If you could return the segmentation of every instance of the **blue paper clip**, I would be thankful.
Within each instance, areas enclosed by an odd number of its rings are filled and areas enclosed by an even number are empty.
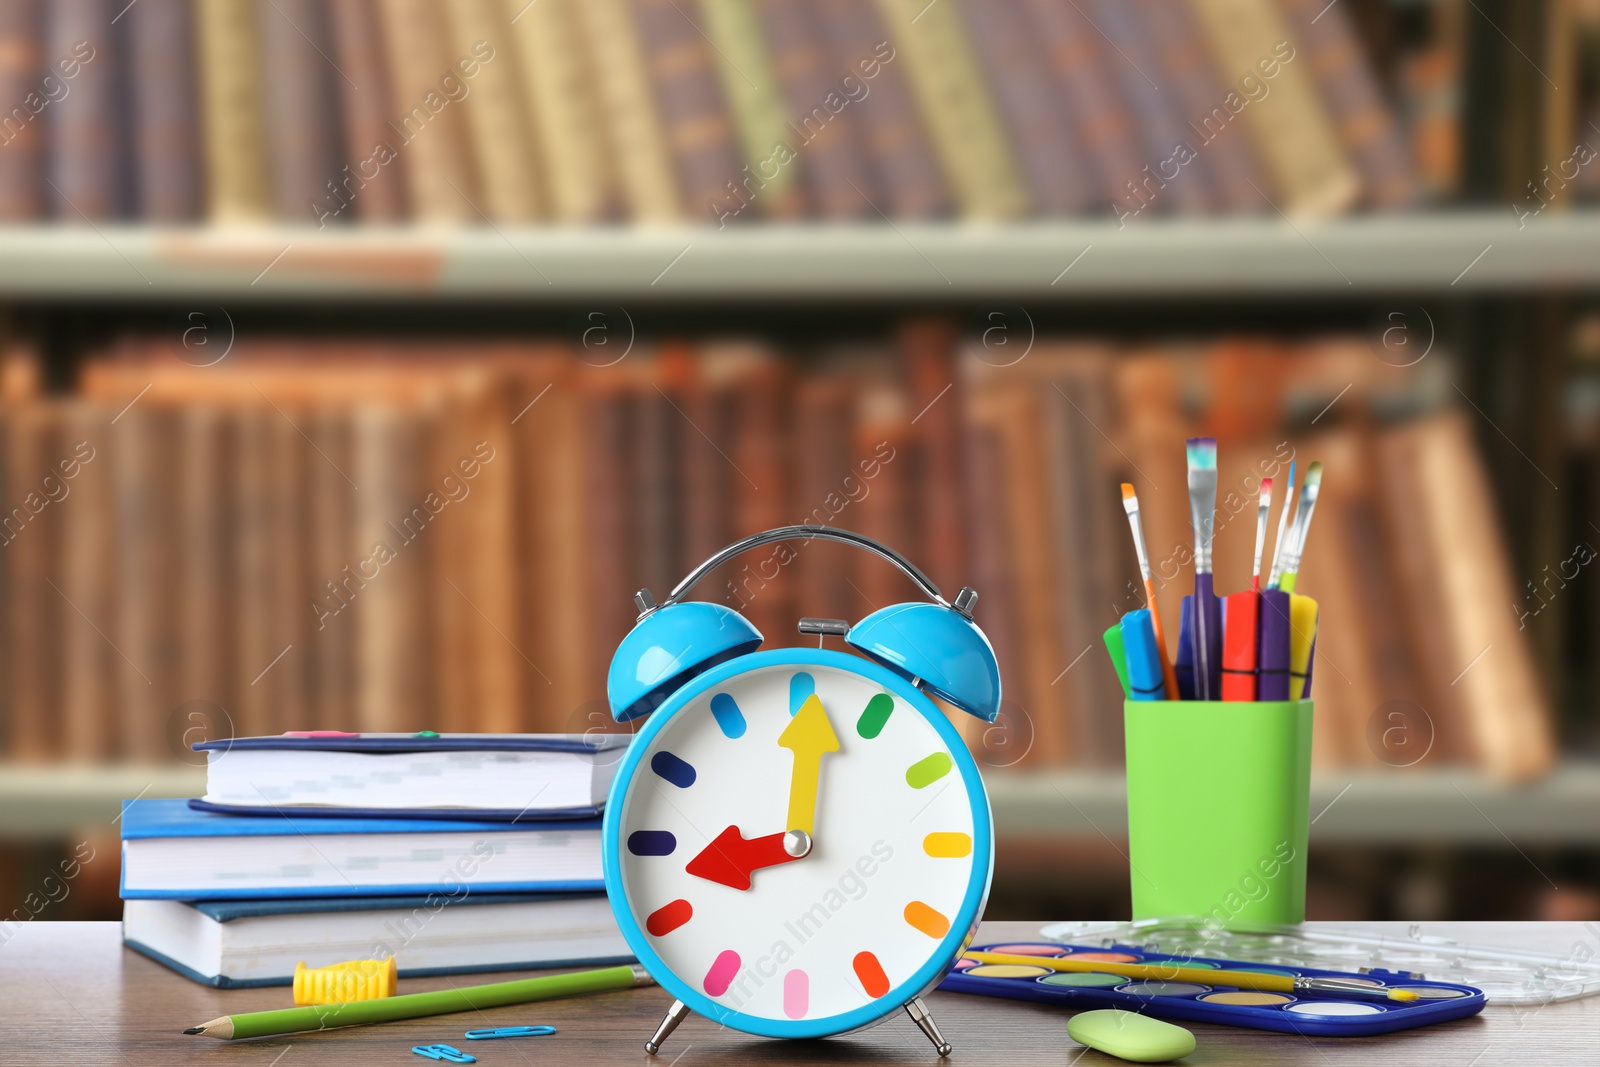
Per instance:
[[[464,1036],[471,1040],[478,1040],[524,1036],[540,1036],[557,1033],[556,1027],[545,1025],[537,1026],[513,1026],[490,1029],[480,1029],[467,1031]]]
[[[460,1063],[469,1063],[476,1062],[476,1057],[461,1051],[447,1044],[434,1044],[413,1047],[412,1053],[432,1059]]]

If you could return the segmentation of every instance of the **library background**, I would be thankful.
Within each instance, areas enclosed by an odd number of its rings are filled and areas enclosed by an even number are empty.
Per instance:
[[[1128,914],[1120,691],[1098,635],[1143,598],[1117,486],[1137,486],[1164,613],[1174,620],[1190,541],[1180,438],[1215,435],[1221,456],[1218,586],[1249,581],[1250,502],[1260,477],[1321,459],[1327,470],[1298,588],[1320,599],[1308,918],[1328,919],[1600,919],[1600,753],[1596,752],[1600,521],[1600,4],[1592,0],[748,0],[139,0],[6,1],[0,16],[0,916],[37,921],[116,918],[120,800],[203,792],[196,740],[297,730],[619,731],[604,710],[604,670],[643,585],[660,595],[713,550],[752,531],[807,520],[862,531],[900,548],[948,592],[968,583],[1002,664],[1006,709],[995,725],[960,723],[993,795],[999,851],[989,918],[1121,918]],[[745,557],[699,588],[745,612],[772,644],[797,644],[800,615],[853,619],[916,593],[893,569],[818,541],[785,560]]]

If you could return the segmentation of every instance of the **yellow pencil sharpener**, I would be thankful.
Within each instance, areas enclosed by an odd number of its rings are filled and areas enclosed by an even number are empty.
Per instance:
[[[394,957],[385,959],[348,961],[311,969],[302,961],[297,964],[293,979],[293,999],[297,1006],[333,1004],[386,998],[395,994],[397,979],[397,966]]]

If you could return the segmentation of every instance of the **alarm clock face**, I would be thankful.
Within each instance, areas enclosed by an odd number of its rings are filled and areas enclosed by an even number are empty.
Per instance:
[[[935,705],[901,678],[865,659],[824,650],[781,649],[744,656],[695,679],[654,714],[620,766],[605,816],[606,883],[620,923],[637,956],[659,983],[699,1013],[746,1032],[783,1037],[819,1036],[852,1029],[882,1018],[936,981],[976,927],[992,868],[991,818],[978,771],[957,733]]]

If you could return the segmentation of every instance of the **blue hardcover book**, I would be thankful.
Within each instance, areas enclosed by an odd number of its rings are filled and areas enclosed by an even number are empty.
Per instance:
[[[603,889],[598,818],[528,823],[426,819],[301,817],[283,814],[229,815],[193,810],[183,798],[124,801],[122,819],[122,897],[206,900],[270,897],[330,897],[475,892],[577,891]]]
[[[626,735],[439,734],[428,731],[412,734],[306,731],[274,736],[221,739],[192,746],[207,755],[207,792],[189,804],[198,810],[247,814],[269,811],[307,816],[380,817],[480,820],[570,819],[598,814],[629,739]]]
[[[426,896],[194,902],[170,900],[131,900],[124,903],[123,943],[199,983],[219,988],[290,984],[298,962],[313,968],[346,960],[395,957],[401,977],[563,967],[587,967],[633,961],[603,893],[559,894],[490,894],[461,892],[453,896],[437,893]]]

